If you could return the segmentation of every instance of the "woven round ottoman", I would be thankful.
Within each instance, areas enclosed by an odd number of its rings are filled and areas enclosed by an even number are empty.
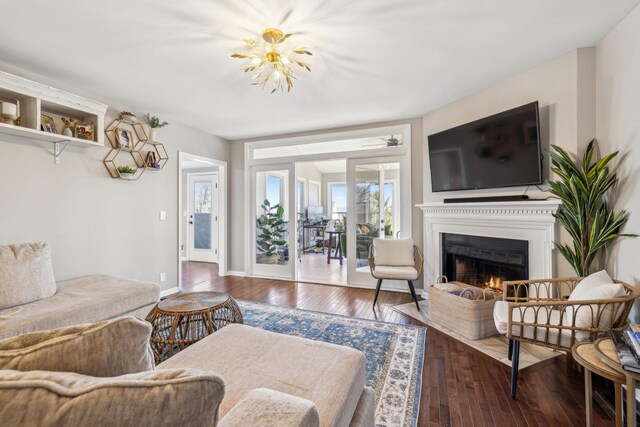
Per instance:
[[[150,340],[156,364],[165,360],[182,350],[230,323],[243,323],[243,316],[235,300],[226,293],[216,292],[192,292],[177,295],[167,298],[156,305],[151,311],[146,319],[153,327]]]

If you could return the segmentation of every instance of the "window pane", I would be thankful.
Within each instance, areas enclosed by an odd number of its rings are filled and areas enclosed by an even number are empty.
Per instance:
[[[211,236],[212,238],[211,227],[212,199],[212,189],[210,181],[194,182],[194,185],[194,235],[194,249],[211,249],[212,245]]]
[[[331,219],[341,219],[346,213],[347,209],[346,188],[346,184],[333,184],[330,186],[331,190]]]
[[[288,232],[287,192],[288,171],[282,171],[257,172],[255,176],[255,187],[256,191],[255,210],[256,238],[256,264],[269,264],[286,265],[289,261],[289,249],[287,244]]]

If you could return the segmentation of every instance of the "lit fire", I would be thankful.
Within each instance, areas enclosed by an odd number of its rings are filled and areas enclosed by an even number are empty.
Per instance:
[[[487,282],[485,282],[485,287],[491,290],[495,291],[502,292],[503,288],[503,280],[499,277],[495,278],[492,276],[490,276],[490,280]]]

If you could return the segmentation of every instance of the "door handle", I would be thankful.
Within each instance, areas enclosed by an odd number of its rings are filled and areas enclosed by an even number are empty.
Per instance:
[[[193,222],[194,221],[189,221],[189,225],[190,223],[192,226]]]

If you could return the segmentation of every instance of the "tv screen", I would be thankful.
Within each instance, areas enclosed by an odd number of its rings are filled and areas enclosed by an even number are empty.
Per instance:
[[[542,184],[542,173],[538,105],[538,101],[506,111],[428,136],[432,191],[437,192]]]

